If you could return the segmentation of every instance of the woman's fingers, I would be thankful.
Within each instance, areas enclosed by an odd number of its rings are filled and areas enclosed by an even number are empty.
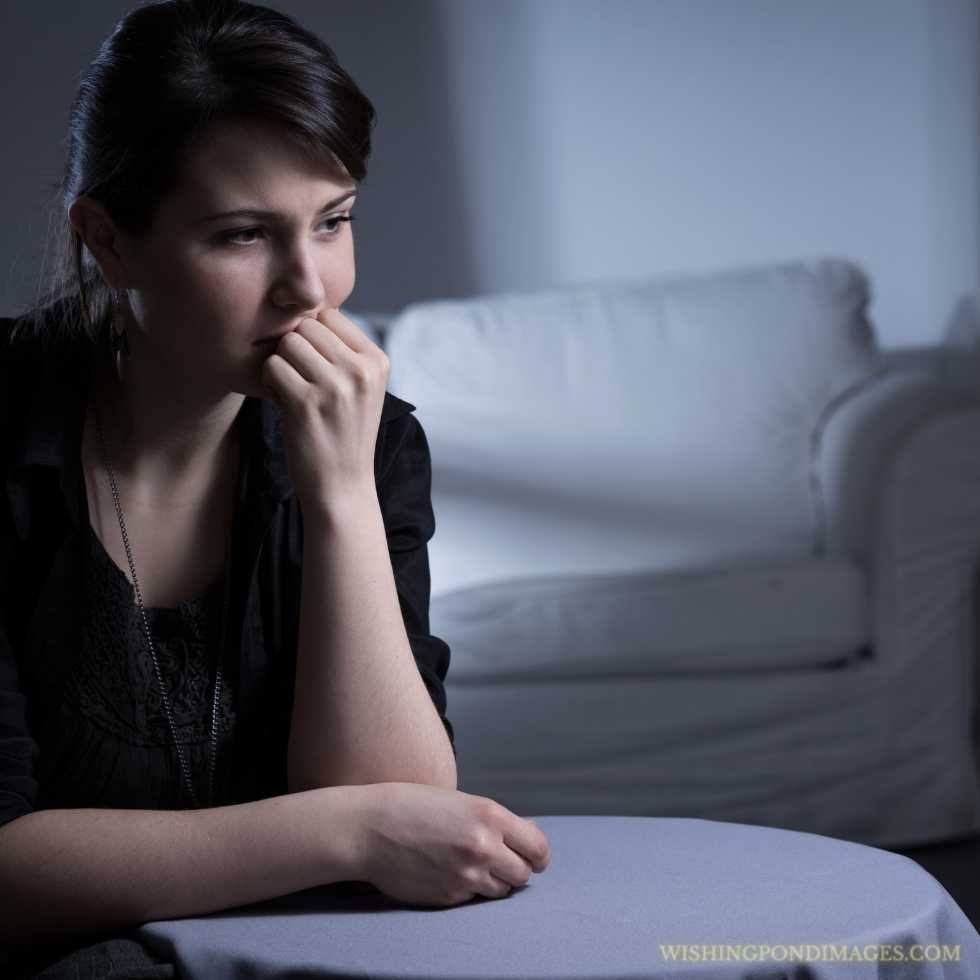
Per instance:
[[[296,329],[284,335],[276,346],[275,352],[267,358],[263,366],[263,381],[293,408],[297,408],[306,396],[311,385],[326,386],[330,380],[326,375],[332,365],[311,342]]]
[[[338,338],[350,350],[366,356],[376,355],[382,352],[365,332],[360,329],[355,323],[343,315],[337,308],[320,311],[316,319]]]
[[[344,373],[329,374],[330,369],[347,363],[355,374],[358,354],[338,334],[343,333],[349,337],[354,330],[381,359],[385,357],[367,337],[336,311],[329,311],[334,314],[329,327],[317,320],[305,318],[296,329],[284,335],[266,363],[277,357],[290,366],[300,378],[310,385],[335,386]],[[274,390],[278,387],[277,381],[284,385],[286,395],[297,399],[303,390],[297,379],[279,369],[283,366],[274,362],[271,366]],[[363,356],[370,357],[372,352],[365,348]]]
[[[357,348],[352,347],[341,335],[339,324],[347,319],[335,311],[324,311],[316,318],[307,317],[301,320],[299,325],[291,332],[307,341],[313,350],[323,358],[335,364],[353,363],[359,352]]]
[[[293,332],[302,336],[326,359],[336,364],[348,362],[353,364],[358,356],[369,359],[376,358],[381,359],[385,356],[380,348],[355,324],[336,309],[320,311],[316,318],[309,317],[303,318]]]
[[[287,361],[301,377],[311,384],[322,384],[325,379],[327,365],[331,363],[314,345],[309,339],[296,330],[285,335],[278,343],[275,354]]]
[[[274,353],[264,360],[261,370],[262,381],[282,408],[295,411],[304,403],[310,382],[293,365],[291,361],[279,353]]]
[[[480,892],[487,897],[496,898],[505,897],[510,894],[513,886],[506,880],[492,873],[488,873],[489,887],[488,891]]]
[[[550,848],[546,837],[543,832],[533,821],[517,817],[511,813],[511,817],[503,834],[503,847],[499,849],[495,860],[488,869],[492,877],[510,887],[522,887],[527,885],[532,873],[543,871],[547,866],[550,859]]]
[[[529,862],[506,846],[499,858],[490,866],[489,871],[492,877],[498,879],[510,887],[522,887],[527,884],[533,871]]]
[[[550,846],[547,838],[542,830],[532,820],[521,818],[508,822],[504,832],[504,842],[508,847],[526,860],[535,872],[541,872],[547,867],[550,860]]]

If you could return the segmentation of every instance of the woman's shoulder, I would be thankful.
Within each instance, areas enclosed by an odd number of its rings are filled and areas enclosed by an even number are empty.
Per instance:
[[[35,333],[31,317],[26,315],[20,316],[6,316],[0,317],[0,366],[6,366],[13,362],[21,362],[31,359],[35,359],[38,353]]]
[[[64,317],[52,306],[37,311],[33,310],[13,316],[0,316],[0,369],[8,371],[14,369],[18,372],[34,368],[39,370],[49,364],[65,365],[80,357],[85,357],[91,344],[66,328]]]
[[[36,390],[39,373],[42,369],[44,357],[43,345],[35,333],[31,319],[27,317],[0,317],[0,409],[0,426],[5,430],[12,415],[16,415],[18,407],[23,405],[32,391]]]
[[[68,340],[49,319],[31,313],[18,316],[0,316],[0,455],[5,466],[8,450],[28,421],[40,398],[50,402],[53,394],[61,396],[85,368],[84,360],[87,355],[82,342]]]

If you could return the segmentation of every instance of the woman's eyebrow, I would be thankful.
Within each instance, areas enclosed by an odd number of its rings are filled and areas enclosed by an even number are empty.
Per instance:
[[[284,223],[287,217],[279,212],[247,207],[228,211],[215,213],[196,219],[195,223],[202,223],[234,217],[255,217],[274,222]],[[328,202],[318,211],[317,215],[322,214],[356,194],[358,189],[355,187],[348,190],[340,196]]]

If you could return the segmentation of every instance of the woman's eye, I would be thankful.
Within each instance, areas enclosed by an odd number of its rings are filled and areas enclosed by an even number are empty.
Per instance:
[[[255,239],[250,236],[264,235],[264,230],[260,228],[245,228],[223,233],[220,237],[222,242],[236,246],[244,246],[251,245]],[[333,237],[338,235],[344,222],[351,222],[356,219],[354,215],[340,215],[324,219],[320,224],[328,228],[327,237]],[[243,241],[243,237],[249,239]]]

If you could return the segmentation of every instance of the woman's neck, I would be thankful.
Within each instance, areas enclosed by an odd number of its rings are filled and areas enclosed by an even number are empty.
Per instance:
[[[90,410],[97,409],[113,470],[129,483],[148,487],[205,486],[213,482],[215,472],[237,461],[239,448],[233,425],[244,397],[236,394],[206,408],[201,403],[196,410],[187,391],[175,391],[172,386],[139,371],[128,357],[114,365],[104,362],[94,374],[89,398]],[[101,459],[101,438],[97,447]],[[98,438],[97,423],[93,431]]]

